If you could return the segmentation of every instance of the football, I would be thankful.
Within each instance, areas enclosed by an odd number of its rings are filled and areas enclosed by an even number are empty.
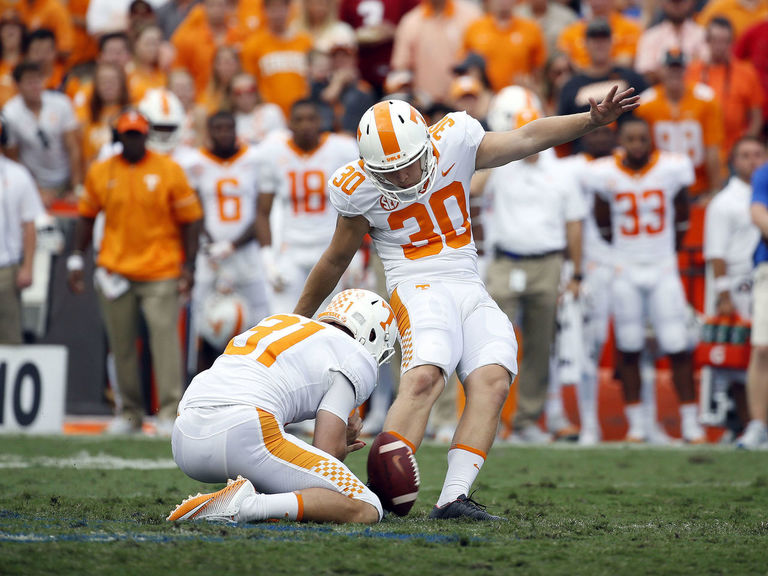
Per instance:
[[[369,488],[380,498],[383,508],[399,516],[406,516],[417,499],[420,482],[419,472],[415,457],[409,446],[395,435],[387,432],[382,432],[375,438],[370,450],[367,463],[368,481]]]

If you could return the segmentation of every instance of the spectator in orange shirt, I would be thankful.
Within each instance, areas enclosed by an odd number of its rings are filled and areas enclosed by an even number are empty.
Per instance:
[[[52,30],[56,39],[56,44],[61,61],[66,61],[73,48],[74,32],[71,15],[66,6],[59,0],[19,0],[17,7],[21,16],[27,27],[31,31],[41,28]]]
[[[160,51],[162,40],[162,31],[158,26],[151,24],[138,31],[133,42],[133,57],[126,67],[130,97],[133,104],[137,104],[143,97],[148,90],[155,88],[164,88],[168,82],[166,72],[160,68]]]
[[[217,49],[214,58],[211,77],[208,85],[199,102],[206,111],[206,116],[221,110],[232,111],[231,82],[241,71],[240,55],[231,46],[222,46]]]
[[[203,210],[181,167],[168,156],[151,152],[145,147],[150,123],[137,112],[129,110],[118,118],[117,131],[123,146],[121,154],[94,164],[88,172],[84,193],[79,202],[79,217],[76,224],[74,250],[67,260],[68,284],[76,294],[84,291],[83,254],[90,244],[96,215],[104,211],[105,227],[95,274],[97,291],[111,349],[114,355],[118,381],[124,404],[123,411],[110,425],[108,431],[122,434],[140,432],[144,415],[136,342],[140,314],[147,324],[159,403],[157,430],[160,435],[169,437],[182,391],[182,358],[178,330],[179,297],[188,298],[194,279],[194,268]]]
[[[0,17],[0,107],[16,94],[16,87],[12,74],[14,67],[23,59],[23,50],[26,33],[26,27],[20,19],[16,11],[9,10]]]
[[[616,65],[627,67],[632,67],[637,43],[642,31],[641,27],[633,21],[623,16],[615,9],[615,0],[588,0],[591,15],[589,20],[582,20],[564,29],[558,41],[558,48],[569,56],[574,66],[581,68],[589,65],[589,57],[586,46],[586,29],[589,21],[596,19],[603,19],[608,21],[612,30],[613,40],[611,57]]]
[[[716,16],[724,17],[732,23],[734,34],[734,39],[739,39],[746,30],[755,23],[768,17],[768,0],[710,0],[698,15],[696,19],[700,25],[705,26]]]
[[[284,115],[288,117],[292,103],[308,95],[308,55],[312,47],[312,37],[302,32],[294,32],[289,28],[290,0],[264,0],[263,6],[267,27],[252,34],[243,47],[242,56],[243,69],[255,77],[264,101],[276,103],[282,108]]]
[[[83,172],[86,173],[92,162],[96,160],[103,146],[112,142],[113,138],[113,131],[118,115],[131,104],[125,73],[121,67],[111,64],[102,62],[97,65],[93,77],[93,93],[87,105],[76,108],[76,115],[82,127],[82,157],[84,168]]]
[[[547,52],[545,40],[539,25],[533,20],[515,16],[513,11],[515,0],[486,0],[487,14],[470,24],[464,33],[463,50],[482,55],[486,62],[486,70],[492,89],[496,92],[509,85],[522,84],[538,88],[541,80],[541,70],[546,60]]]
[[[736,59],[732,54],[733,42],[733,28],[727,19],[720,17],[714,17],[707,26],[707,41],[710,56],[708,62],[695,61],[688,67],[687,80],[695,82],[700,82],[709,86],[714,90],[717,99],[722,103],[724,135],[722,155],[726,157],[730,155],[731,146],[742,136],[759,137],[763,124],[762,110],[764,95],[757,73],[751,63]]]
[[[98,56],[98,45],[97,38],[88,34],[86,26],[86,14],[90,0],[68,0],[68,10],[70,14],[72,22],[73,38],[73,46],[67,64],[69,68],[71,68],[91,62]]]
[[[57,59],[56,39],[53,31],[45,28],[40,28],[33,31],[27,36],[25,57],[27,61],[35,62],[39,65],[43,75],[45,89],[50,90],[59,90],[62,85],[66,71],[64,66]]]
[[[640,106],[634,113],[648,122],[651,128],[655,147],[661,150],[688,155],[693,162],[696,173],[696,180],[689,190],[692,196],[699,196],[704,200],[721,188],[722,166],[720,150],[723,140],[722,112],[712,89],[705,85],[685,82],[686,63],[682,52],[667,52],[664,65],[661,70],[662,81],[641,95]]]
[[[217,49],[224,44],[239,49],[244,39],[243,31],[234,19],[234,10],[228,0],[204,0],[201,6],[203,18],[198,23],[194,8],[188,16],[188,20],[195,16],[195,25],[182,23],[172,37],[171,42],[176,50],[175,68],[185,68],[195,79],[196,90],[198,95],[202,95],[210,79],[214,57]]]

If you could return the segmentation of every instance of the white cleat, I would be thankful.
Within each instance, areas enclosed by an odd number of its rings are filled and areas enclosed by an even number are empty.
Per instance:
[[[581,446],[593,446],[597,445],[600,441],[600,434],[598,429],[590,427],[584,427],[579,431],[578,444]]]
[[[736,441],[736,447],[749,450],[764,450],[768,449],[768,431],[765,424],[758,420],[751,420],[747,426],[744,432]]]
[[[706,433],[702,426],[696,421],[692,422],[683,422],[681,427],[682,429],[682,437],[685,443],[695,445],[703,444],[707,443],[707,438]]]
[[[236,522],[235,517],[239,511],[243,500],[256,494],[254,487],[248,479],[239,476],[236,480],[228,480],[227,486],[223,489],[213,493],[190,496],[174,509],[168,517],[166,521],[193,520],[203,520],[225,522]]]

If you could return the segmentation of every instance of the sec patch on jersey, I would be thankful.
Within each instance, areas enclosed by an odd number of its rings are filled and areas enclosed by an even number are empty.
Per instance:
[[[367,463],[368,483],[371,490],[379,497],[384,508],[399,516],[406,516],[417,499],[420,482],[420,476],[415,457],[410,447],[400,437],[388,432],[382,432],[375,438],[370,450]]]

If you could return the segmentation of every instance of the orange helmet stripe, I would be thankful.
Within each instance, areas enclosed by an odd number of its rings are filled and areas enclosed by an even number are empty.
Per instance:
[[[170,114],[170,103],[165,91],[161,92],[161,101],[162,113],[166,116]]]
[[[393,155],[400,152],[400,147],[394,129],[390,112],[389,104],[386,102],[381,102],[374,105],[374,118],[377,130],[385,156]]]

